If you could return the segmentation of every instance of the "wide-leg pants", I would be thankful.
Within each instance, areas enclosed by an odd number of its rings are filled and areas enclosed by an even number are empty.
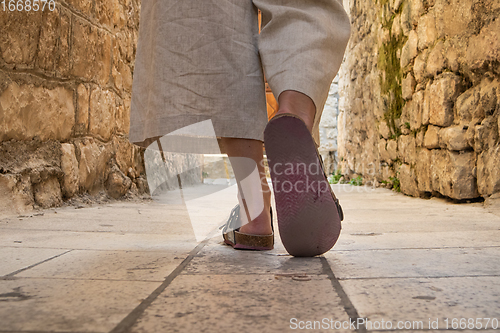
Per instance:
[[[276,98],[285,90],[294,90],[304,93],[312,99],[317,109],[313,136],[319,144],[318,125],[331,83],[341,64],[350,33],[350,23],[340,0],[142,0],[138,44],[135,63],[131,109],[131,124],[129,136],[132,142],[141,142],[149,138],[162,136],[186,126],[211,119],[217,136],[263,140],[263,132],[268,120],[266,108],[264,74]],[[258,8],[262,13],[262,29],[259,35]]]

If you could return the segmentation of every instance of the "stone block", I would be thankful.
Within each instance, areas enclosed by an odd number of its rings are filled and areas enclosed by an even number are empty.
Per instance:
[[[48,11],[43,17],[38,45],[37,62],[37,66],[42,69],[50,71],[54,70],[58,56],[58,42],[60,35],[61,17],[58,8],[53,11]]]
[[[463,126],[451,126],[453,127],[444,128],[439,131],[439,138],[440,146],[447,148],[449,150],[457,151],[464,150],[470,147],[466,137],[466,131]]]
[[[85,135],[88,133],[89,125],[89,114],[90,96],[90,92],[88,88],[84,84],[80,84],[77,89],[77,108],[76,115],[75,134],[80,135]]]
[[[457,123],[464,124],[469,123],[472,119],[472,115],[474,111],[478,106],[480,99],[480,87],[475,87],[470,89],[469,89],[459,96],[456,101],[456,111],[455,115]]]
[[[2,28],[2,32],[0,35],[0,53],[3,59],[7,64],[16,65],[16,68],[32,68],[34,63],[38,45],[38,40],[40,33],[42,18],[42,11],[35,12],[33,11],[26,12],[10,11],[2,11],[0,17],[0,25]],[[8,1],[5,5],[8,6]]]
[[[432,186],[433,190],[451,198],[459,200],[477,198],[479,195],[476,180],[474,176],[474,171],[476,163],[476,157],[474,152],[456,152],[440,149],[432,150],[431,175],[432,173]]]
[[[66,0],[66,4],[67,2],[72,7],[86,16],[89,16],[91,13],[92,5],[93,1],[91,0]]]
[[[75,122],[75,111],[73,99],[73,91],[62,87],[58,87],[50,89],[29,84],[19,85],[13,81],[0,96],[0,107],[3,113],[2,125],[0,135],[0,141],[12,139],[21,140],[27,140],[37,137],[41,140],[48,140],[52,139],[61,141],[69,139],[72,133]]]
[[[487,196],[496,193],[500,192],[500,169],[499,165],[500,157],[500,145],[495,146],[490,149],[481,153],[478,158],[477,167],[477,180],[479,192],[482,196]]]
[[[70,74],[71,64],[70,44],[71,42],[71,12],[60,7],[60,25],[58,45],[58,50],[55,70],[64,76],[68,76]]]
[[[109,79],[111,72],[111,39],[109,35],[106,31],[91,25],[79,19],[75,19],[73,24],[72,51],[71,55],[73,63],[71,74],[89,80],[95,81],[102,86],[106,85]]]
[[[444,43],[441,41],[439,41],[430,52],[427,61],[425,75],[430,78],[435,77],[441,73],[446,67],[446,59],[444,55],[445,50],[444,49]]]
[[[459,92],[460,77],[454,74],[449,73],[445,73],[438,77],[430,87],[429,94],[429,123],[435,125],[445,127],[449,126],[453,123],[454,117],[453,107],[456,98]]]
[[[96,86],[91,92],[90,99],[89,128],[89,132],[99,138],[105,141],[109,141],[116,128],[116,113],[117,109],[116,102],[116,96],[114,92],[107,90],[103,90]]]
[[[407,100],[411,99],[415,89],[416,83],[415,79],[411,73],[410,73],[403,79],[402,86],[402,95],[403,99]]]
[[[67,143],[62,143],[61,146],[61,167],[63,174],[62,193],[66,198],[70,198],[78,192],[79,188],[79,177],[78,162],[76,158],[75,152],[75,148],[73,144]]]
[[[413,95],[412,103],[412,107],[410,115],[410,129],[412,130],[416,130],[420,128],[422,124],[422,112],[424,101],[424,93],[423,91],[419,91]]]
[[[434,11],[431,10],[426,14],[419,18],[418,23],[417,29],[418,39],[418,46],[419,50],[423,50],[433,44],[437,38],[437,32]]]
[[[397,14],[394,19],[393,22],[391,30],[392,36],[394,38],[398,39],[403,32],[401,26],[401,19],[400,14]]]
[[[420,192],[418,189],[418,185],[416,179],[415,171],[407,164],[403,164],[399,169],[399,176],[401,192],[408,195],[416,197],[420,197]]]
[[[388,125],[387,125],[386,121],[381,121],[379,124],[379,133],[385,140],[389,139],[391,135],[391,131]]]
[[[438,38],[442,38],[446,37],[450,38],[458,35],[462,35],[466,33],[468,28],[474,17],[473,13],[472,13],[476,0],[452,0],[448,1],[437,1],[434,7],[436,22],[436,26],[438,33]]]
[[[423,146],[428,149],[433,149],[438,148],[440,147],[439,142],[439,134],[440,128],[435,126],[430,125],[427,130],[424,137],[424,142]]]
[[[418,186],[418,190],[422,192],[432,192],[432,182],[431,171],[432,151],[427,149],[419,149],[416,167],[416,174]]]
[[[412,61],[418,54],[418,36],[414,29],[409,32],[408,40],[403,47],[401,53],[401,58],[400,62],[401,68],[404,68],[409,65]]]
[[[107,165],[113,155],[111,149],[106,149],[106,145],[99,144],[92,138],[84,138],[75,141],[76,155],[79,162],[78,171],[80,183],[79,184],[80,189],[84,191],[94,192],[103,188],[104,181],[108,171]]]
[[[388,152],[386,147],[387,143],[388,142],[384,139],[380,139],[378,145],[379,152],[380,156],[380,159],[389,163],[391,162],[390,154]]]
[[[424,79],[425,77],[427,60],[429,55],[430,51],[429,49],[426,49],[420,53],[415,59],[413,70],[414,75],[417,82],[417,83],[421,83]]]
[[[499,137],[498,134],[499,133],[498,126],[498,120],[495,116],[490,116],[482,121],[480,125],[475,126],[474,131],[474,149],[477,153],[481,153],[483,150],[487,150],[494,147],[498,142]]]
[[[125,195],[131,187],[132,183],[132,180],[126,176],[122,171],[117,168],[113,168],[109,174],[106,183],[106,190],[109,196],[113,198],[118,199]]]
[[[31,183],[30,179],[28,175],[0,174],[0,211],[4,213],[21,214],[33,210],[34,201]]]
[[[44,180],[39,183],[33,185],[34,198],[37,205],[43,208],[48,208],[60,206],[62,203],[62,194],[60,185],[58,179],[55,177],[51,177]]]
[[[129,168],[134,166],[133,159],[134,161],[134,148],[132,144],[125,138],[117,137],[113,137],[113,150],[115,154],[115,159],[118,166],[122,173],[127,174]]]
[[[417,154],[416,149],[415,138],[411,135],[403,135],[398,138],[398,158],[406,163],[410,165],[415,165],[417,160]]]
[[[500,30],[500,20],[497,19],[493,21],[488,25],[482,29],[479,35],[472,36],[469,40],[469,44],[466,57],[468,67],[474,70],[482,68],[487,63],[497,62],[500,58],[500,39],[497,34]]]
[[[396,160],[398,156],[398,151],[397,153],[398,146],[398,142],[397,144],[396,140],[389,140],[387,143],[387,150],[389,154],[391,160]]]

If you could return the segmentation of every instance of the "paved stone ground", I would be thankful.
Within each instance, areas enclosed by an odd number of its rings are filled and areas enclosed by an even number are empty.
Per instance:
[[[168,202],[117,203],[80,209],[71,207],[49,210],[26,217],[1,217],[0,223],[0,332],[288,332],[316,326],[309,332],[353,332],[352,326],[336,329],[335,324],[368,318],[369,322],[355,328],[358,332],[387,330],[390,320],[394,332],[400,320],[413,332],[421,320],[424,330],[434,332],[453,327],[455,318],[472,318],[474,323],[467,321],[464,333],[481,324],[486,333],[500,321],[500,218],[477,203],[456,205],[441,199],[424,200],[407,197],[387,190],[343,185],[333,187],[343,204],[346,217],[341,238],[333,250],[323,256],[314,258],[291,258],[279,242],[273,251],[263,252],[236,251],[222,244],[218,230],[201,242],[197,242],[184,204]],[[212,211],[221,222],[225,215]],[[234,196],[226,192],[227,204]]]

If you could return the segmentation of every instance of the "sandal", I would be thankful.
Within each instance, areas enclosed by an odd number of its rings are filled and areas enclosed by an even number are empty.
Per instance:
[[[272,250],[274,247],[274,232],[270,235],[252,235],[239,232],[241,226],[240,213],[240,205],[238,204],[231,212],[230,216],[226,224],[219,228],[222,229],[223,237],[225,243],[231,246],[235,249],[250,250]],[[272,208],[271,211],[271,226],[273,229],[272,220]]]
[[[342,209],[328,182],[323,163],[312,137],[304,122],[298,117],[292,114],[281,114],[270,121],[265,129],[264,138],[266,152],[268,159],[275,197],[280,235],[283,245],[292,256],[309,257],[323,254],[334,246],[340,234],[343,217]]]

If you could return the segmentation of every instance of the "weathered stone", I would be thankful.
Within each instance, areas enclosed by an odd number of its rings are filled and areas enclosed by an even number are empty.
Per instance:
[[[410,129],[412,130],[416,130],[420,128],[422,124],[422,112],[424,101],[424,93],[423,91],[419,91],[413,95],[411,112],[410,115]]]
[[[94,1],[88,0],[66,0],[66,2],[79,11],[83,14],[89,15],[90,13],[91,15],[91,10],[93,2]]]
[[[102,145],[98,145],[93,138],[85,138],[75,142],[76,152],[77,158],[79,162],[79,171],[80,189],[83,191],[88,191],[93,192],[102,189],[107,171],[107,165],[112,156],[111,152]]]
[[[429,93],[429,103],[430,107],[429,112],[429,122],[434,125],[446,127],[452,124],[454,119],[453,104],[459,92],[460,77],[450,73],[444,73],[431,85]]]
[[[34,197],[37,205],[43,208],[47,208],[59,206],[62,204],[62,197],[61,188],[59,182],[56,177],[51,177],[37,184],[33,185]]]
[[[380,157],[381,160],[383,161],[390,162],[391,160],[390,156],[386,148],[387,142],[385,139],[380,139],[379,142],[378,146]]]
[[[434,77],[440,74],[446,67],[446,60],[444,56],[444,43],[440,40],[431,51],[427,60],[426,69],[426,77]]]
[[[58,57],[58,50],[57,45],[60,33],[60,15],[57,6],[54,11],[47,11],[42,22],[41,31],[38,44],[37,63],[40,68],[51,71],[55,69],[56,61]]]
[[[466,32],[469,25],[473,19],[472,9],[474,6],[475,0],[452,0],[448,1],[437,1],[435,7],[434,6],[436,21],[436,25],[438,32],[438,38],[451,37],[464,34]]]
[[[428,82],[428,83],[424,92],[424,96],[422,108],[421,107],[422,115],[422,125],[426,126],[427,125],[429,124],[430,118],[430,108],[431,86],[431,82]]]
[[[449,69],[454,72],[458,72],[460,68],[459,59],[461,57],[457,49],[450,41],[446,40],[444,43],[445,50],[444,54],[446,59],[445,61]]]
[[[410,73],[403,79],[402,86],[402,95],[403,99],[407,100],[411,99],[416,85],[416,81],[411,73]]]
[[[115,153],[115,158],[118,166],[122,173],[126,174],[129,168],[133,167],[133,159],[134,149],[132,144],[128,140],[124,138],[114,137],[113,140],[113,150]]]
[[[410,195],[416,197],[420,197],[420,190],[419,192],[414,170],[407,164],[403,164],[399,169],[399,176],[401,192],[405,194]]]
[[[417,155],[416,149],[415,138],[411,135],[403,135],[398,138],[398,158],[408,164],[412,165],[416,165]]]
[[[461,124],[469,123],[472,119],[472,114],[477,107],[479,103],[480,99],[480,88],[476,87],[470,89],[466,91],[457,98],[456,103],[456,121]]]
[[[496,19],[487,26],[482,29],[479,35],[470,37],[469,46],[467,49],[467,56],[466,56],[468,67],[472,69],[478,69],[483,67],[485,63],[496,62],[500,59],[500,39],[497,34],[500,30],[500,20]]]
[[[500,169],[499,165],[500,157],[500,145],[495,146],[490,149],[481,153],[478,158],[477,167],[477,180],[479,192],[482,196],[492,195],[492,194],[500,192]]]
[[[105,141],[108,141],[115,130],[116,124],[115,111],[116,113],[116,96],[114,92],[107,90],[102,90],[98,87],[96,87],[91,91],[90,100],[90,106],[89,127],[90,133]]]
[[[413,30],[409,32],[409,36],[407,41],[403,47],[401,53],[401,58],[400,63],[402,68],[408,66],[411,62],[418,54],[417,45],[418,47],[418,38],[417,33]]]
[[[2,11],[0,18],[0,25],[2,28],[2,32],[0,35],[0,52],[4,61],[8,64],[14,64],[18,67],[31,68],[33,65],[37,49],[40,32],[42,17],[42,12],[28,11],[30,12],[20,11]]]
[[[78,162],[76,158],[74,145],[69,143],[65,143],[61,145],[61,168],[64,175],[62,187],[62,193],[66,198],[70,198],[78,192],[79,185]]]
[[[475,126],[474,137],[474,150],[478,153],[482,152],[483,150],[487,150],[494,147],[497,143],[499,138],[498,134],[499,132],[498,127],[498,121],[496,117],[490,116],[482,121],[480,125]]]
[[[84,135],[88,133],[89,123],[89,109],[90,95],[89,90],[84,84],[80,84],[77,89],[77,107],[76,116],[75,133],[78,135]]]
[[[422,50],[432,45],[437,38],[437,33],[434,13],[435,12],[431,11],[424,15],[418,20],[417,35],[418,33],[418,49]]]
[[[421,83],[425,77],[427,60],[429,55],[430,51],[429,49],[426,49],[420,53],[415,59],[413,70],[417,83]]]
[[[386,122],[387,121],[381,121],[379,124],[379,134],[382,135],[383,138],[387,140],[388,139],[389,139],[391,135],[391,131],[389,127]]]
[[[422,129],[417,132],[415,140],[417,149],[418,148],[420,148],[424,146],[424,141],[425,131]]]
[[[427,130],[424,137],[424,147],[428,149],[440,148],[439,147],[439,134],[440,128],[435,126],[430,125]]]
[[[475,168],[476,158],[474,152],[463,152],[459,153],[446,150],[437,149],[432,151],[432,160],[431,164],[432,180],[432,186],[433,190],[451,198],[460,200],[465,199],[477,198],[479,195],[477,188],[476,179],[473,172]]]
[[[418,186],[418,190],[422,192],[432,192],[432,183],[431,170],[432,154],[431,150],[425,149],[419,149],[416,167],[416,174]]]
[[[387,144],[387,150],[389,154],[391,160],[396,160],[398,156],[398,151],[397,153],[398,146],[397,142],[394,140],[389,140]]]
[[[109,196],[113,198],[118,199],[127,193],[130,188],[132,184],[132,180],[124,174],[118,168],[114,168],[109,174],[106,183],[106,190]]]
[[[400,14],[397,14],[394,19],[393,22],[392,28],[391,29],[392,37],[398,39],[396,38],[400,38],[401,33],[402,35],[401,21]]]
[[[107,84],[111,70],[111,38],[105,31],[97,28],[79,19],[75,19],[73,26],[72,51],[73,67],[71,73],[76,76],[84,78],[88,80],[94,80],[102,86]]]
[[[439,138],[440,146],[447,148],[447,149],[457,151],[464,150],[470,147],[466,137],[466,131],[463,126],[451,126],[453,127],[444,128],[439,131]]]
[[[0,210],[4,213],[16,213],[18,214],[33,210],[34,201],[30,179],[28,175],[0,174]]]
[[[55,139],[56,140],[65,140],[69,138],[72,132],[75,121],[75,111],[73,101],[73,91],[62,87],[57,87],[53,89],[49,89],[32,85],[18,85],[13,81],[8,87],[0,96],[0,108],[3,112],[3,119],[1,119],[0,129],[4,128],[0,134],[0,141],[11,139],[22,140],[26,140],[37,137],[43,140]]]

